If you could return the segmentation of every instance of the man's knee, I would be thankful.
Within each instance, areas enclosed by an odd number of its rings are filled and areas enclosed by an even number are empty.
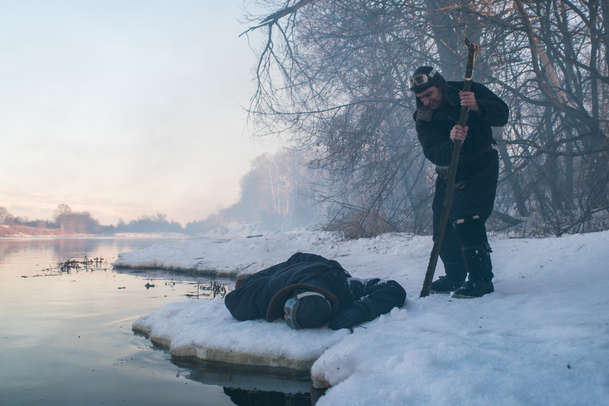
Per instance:
[[[478,215],[473,215],[469,216],[462,216],[464,217],[454,219],[452,223],[458,235],[463,247],[484,247],[490,249],[487,238],[484,220]]]

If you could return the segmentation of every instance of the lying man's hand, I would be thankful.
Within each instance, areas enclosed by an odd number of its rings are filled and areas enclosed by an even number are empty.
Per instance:
[[[358,306],[351,306],[341,311],[332,319],[328,325],[328,327],[334,330],[345,328],[350,328],[367,320],[366,313],[365,309]]]

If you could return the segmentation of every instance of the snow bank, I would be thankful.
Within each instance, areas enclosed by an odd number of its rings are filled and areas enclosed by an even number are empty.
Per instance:
[[[349,334],[346,330],[335,332],[329,330],[293,331],[281,322],[269,323],[262,321],[235,322],[221,302],[192,301],[171,304],[139,320],[135,325],[169,341],[174,354],[181,348],[213,348],[265,357],[296,361],[317,359],[310,370],[316,386],[332,386],[317,405],[428,404],[540,404],[605,404],[609,396],[609,274],[609,232],[541,239],[492,239],[496,292],[479,299],[452,299],[444,294],[418,298],[431,246],[430,238],[391,233],[377,238],[342,242],[331,233],[298,232],[218,241],[205,239],[184,241],[128,254],[118,260],[131,266],[205,267],[222,271],[253,272],[285,260],[296,251],[312,252],[337,260],[355,276],[376,276],[395,279],[407,289],[407,306],[380,317]]]
[[[377,277],[388,277],[398,274],[408,278],[406,267],[418,267],[421,261],[428,258],[431,245],[428,237],[413,236],[406,234],[386,234],[375,238],[344,241],[336,233],[301,230],[300,231],[269,233],[258,237],[210,238],[205,237],[155,245],[139,250],[120,254],[113,265],[115,268],[184,270],[210,273],[220,276],[234,276],[255,272],[288,259],[290,255],[296,252],[311,252],[339,261],[349,272],[363,276],[371,272]]]
[[[285,368],[295,371],[308,371],[314,362],[325,350],[345,337],[348,331],[334,331],[323,329],[297,331],[290,328],[281,321],[270,323],[260,320],[240,322],[233,319],[222,300],[190,300],[183,302],[171,303],[152,313],[137,320],[133,325],[133,329],[150,337],[152,341],[169,349],[172,355],[180,357],[193,357],[208,361],[217,361],[241,365]]]

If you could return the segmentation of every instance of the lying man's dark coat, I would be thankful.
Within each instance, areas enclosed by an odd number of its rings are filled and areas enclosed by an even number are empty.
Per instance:
[[[314,291],[324,294],[332,303],[333,317],[329,324],[331,328],[350,327],[373,319],[389,311],[394,307],[402,307],[406,297],[406,291],[395,281],[383,281],[377,278],[365,280],[354,278],[337,262],[314,254],[296,253],[284,262],[258,272],[238,281],[236,288],[225,297],[225,304],[233,316],[238,320],[264,319],[271,321],[283,317],[283,307],[285,300],[298,291]]]

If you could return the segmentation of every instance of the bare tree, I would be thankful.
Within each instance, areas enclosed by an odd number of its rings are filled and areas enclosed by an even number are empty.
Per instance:
[[[363,236],[374,232],[365,227],[373,217],[379,231],[396,230],[429,231],[428,209],[431,192],[431,168],[424,162],[413,127],[414,100],[408,89],[408,74],[422,64],[439,66],[446,77],[455,80],[460,74],[465,50],[461,41],[465,34],[483,47],[476,79],[488,85],[507,101],[512,111],[510,124],[495,134],[501,156],[501,181],[496,204],[497,226],[518,224],[514,217],[529,218],[520,231],[531,233],[586,231],[608,227],[609,162],[608,158],[609,98],[609,5],[599,0],[559,0],[532,2],[517,0],[471,2],[459,0],[295,1],[267,1],[272,12],[249,32],[248,36],[266,29],[257,67],[258,87],[251,104],[252,116],[269,132],[289,130],[299,145],[316,156],[311,165],[328,173],[323,199],[334,203],[338,213],[334,220],[357,219]]]

